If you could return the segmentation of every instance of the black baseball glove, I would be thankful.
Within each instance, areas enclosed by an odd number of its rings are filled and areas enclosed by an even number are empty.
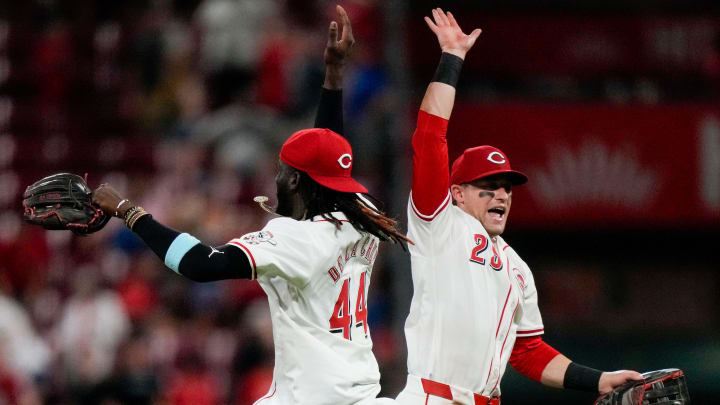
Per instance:
[[[690,400],[687,386],[683,370],[672,368],[647,372],[642,374],[644,380],[632,380],[616,388],[612,391],[599,397],[596,401],[594,405],[690,405]]]
[[[104,227],[111,217],[92,203],[92,192],[84,178],[74,174],[66,173],[59,173],[44,178],[27,187],[23,195],[24,219],[29,223],[39,225],[46,229],[53,230],[70,230],[77,234],[86,235],[98,231]]]

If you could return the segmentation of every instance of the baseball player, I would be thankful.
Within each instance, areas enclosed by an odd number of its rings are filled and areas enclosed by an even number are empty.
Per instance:
[[[157,222],[146,211],[118,195],[110,186],[104,185],[95,191],[94,200],[104,211],[125,219],[126,224],[174,271],[198,282],[238,278],[257,280],[268,296],[272,319],[275,350],[274,378],[267,394],[255,402],[262,405],[281,404],[370,404],[393,403],[392,399],[376,399],[380,390],[378,365],[372,351],[372,342],[368,325],[367,293],[380,241],[400,242],[405,237],[396,230],[394,221],[386,217],[358,193],[367,193],[367,189],[350,176],[354,158],[349,143],[329,127],[342,132],[342,113],[340,86],[344,64],[353,42],[350,22],[344,9],[337,7],[343,22],[342,37],[337,41],[337,23],[331,23],[325,57],[327,68],[323,93],[316,123],[319,128],[306,129],[293,134],[283,145],[279,155],[279,171],[276,177],[278,205],[276,211],[281,217],[270,220],[263,229],[234,239],[219,247],[207,246],[190,234],[177,232]]]
[[[511,168],[508,158],[502,151],[489,145],[467,149],[453,164],[449,171],[446,132],[455,96],[455,87],[465,55],[481,34],[479,28],[465,35],[451,14],[435,8],[432,19],[425,17],[427,24],[437,37],[443,53],[437,71],[428,87],[421,105],[412,144],[414,154],[412,187],[408,207],[408,237],[416,243],[410,247],[414,293],[405,327],[408,351],[408,377],[406,386],[396,399],[400,404],[500,404],[500,382],[508,362],[521,373],[548,386],[606,392],[630,379],[641,379],[640,374],[633,371],[603,372],[576,364],[542,341],[543,325],[538,307],[536,287],[529,267],[501,237],[511,208],[513,187],[525,183],[528,177]]]

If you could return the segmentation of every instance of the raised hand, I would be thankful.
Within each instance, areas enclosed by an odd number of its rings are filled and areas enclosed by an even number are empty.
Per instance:
[[[473,45],[481,33],[481,29],[475,29],[468,35],[463,33],[451,12],[444,13],[442,9],[438,8],[432,10],[433,20],[428,17],[424,17],[425,21],[430,29],[435,33],[442,51],[452,54],[464,59],[466,54]]]
[[[342,32],[338,41],[338,23],[333,20],[330,24],[327,45],[324,54],[324,61],[327,66],[341,66],[345,65],[350,55],[355,42],[349,17],[346,12],[341,6],[337,5],[336,9],[340,17],[342,25]]]

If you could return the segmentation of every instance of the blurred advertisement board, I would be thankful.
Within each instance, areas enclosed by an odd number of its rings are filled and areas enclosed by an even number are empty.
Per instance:
[[[680,228],[690,227],[720,228],[720,106],[617,107],[602,105],[458,105],[453,113],[448,134],[450,159],[454,159],[467,147],[488,144],[498,147],[507,154],[513,167],[526,173],[530,179],[527,185],[515,188],[510,224],[522,226],[562,227],[593,226]]]

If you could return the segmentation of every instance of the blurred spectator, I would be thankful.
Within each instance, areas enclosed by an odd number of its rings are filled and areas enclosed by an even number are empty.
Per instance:
[[[39,288],[45,281],[50,261],[51,251],[43,230],[24,226],[20,218],[16,213],[9,211],[0,212],[0,263],[0,286],[14,296],[22,297],[29,290]]]
[[[43,33],[41,38],[34,49],[32,69],[38,81],[38,102],[41,114],[38,115],[42,120],[44,130],[49,132],[66,129],[66,105],[65,101],[68,97],[75,77],[72,62],[74,58],[74,46],[69,24],[59,19],[50,23]]]
[[[178,371],[169,381],[164,396],[170,405],[213,405],[220,404],[222,398],[219,381],[208,370],[204,361],[200,355],[193,351],[189,351],[180,354],[178,361]]]
[[[34,329],[32,322],[24,308],[17,302],[4,294],[0,293],[0,362],[7,373],[15,373],[24,378],[29,379],[42,377],[48,370],[50,359],[50,351],[47,345]]]
[[[711,99],[717,100],[720,96],[720,30],[718,30],[705,56],[703,63],[703,71],[711,86]]]
[[[312,0],[159,0],[111,3],[84,1],[7,2],[0,16],[0,259],[0,404],[251,404],[266,393],[272,381],[273,361],[272,332],[264,293],[257,283],[231,281],[194,285],[167,270],[120,221],[113,220],[101,233],[83,239],[66,232],[48,232],[24,225],[18,211],[22,186],[52,171],[89,172],[92,185],[103,177],[123,186],[162,221],[218,244],[262,227],[268,217],[251,199],[256,195],[274,196],[275,149],[295,130],[310,125],[322,79],[321,53],[328,22],[336,17],[335,2]],[[423,37],[404,38],[416,21],[390,21],[385,12],[402,4],[372,0],[347,0],[341,3],[351,16],[357,42],[346,75],[346,136],[351,139],[358,164],[354,170],[376,195],[390,201],[399,192],[392,188],[405,181],[395,162],[408,158],[395,144],[402,136],[408,105],[420,101],[412,98],[412,76],[430,77],[404,53]],[[716,38],[711,47],[699,46],[701,70],[684,73],[663,62],[654,72],[634,71],[642,53],[630,56],[630,72],[609,70],[595,75],[556,74],[483,70],[492,60],[469,61],[462,69],[475,76],[463,98],[484,103],[544,100],[550,102],[660,105],[674,101],[718,100],[720,92],[720,38],[714,16],[700,15],[703,29],[690,32]],[[600,269],[554,262],[538,270],[538,282],[568,299],[546,303],[549,324],[593,328],[626,306],[612,299],[614,280]],[[383,393],[391,396],[402,387],[405,370],[401,324],[403,302],[397,302],[392,264],[405,261],[378,260],[370,306],[375,349],[383,377]],[[707,280],[706,288],[687,283],[704,298],[692,304],[674,299],[696,316],[711,317],[713,276],[698,271],[697,279]],[[686,55],[688,46],[697,44],[670,17],[666,26],[670,40],[657,41],[673,55]],[[696,319],[679,309],[653,322],[684,326]],[[662,300],[666,289],[657,287],[657,294],[633,293],[633,302]],[[514,36],[490,28],[483,35],[503,43]],[[467,2],[454,2],[462,18],[473,19],[473,11]],[[422,11],[422,4],[407,2],[409,15]],[[516,2],[521,22],[534,18]],[[512,48],[513,59],[527,64],[520,48]],[[390,71],[386,62],[393,57],[403,70]],[[652,27],[654,19],[641,19],[645,27]],[[641,320],[642,310],[626,311]],[[404,206],[395,215],[403,222]],[[573,22],[570,13],[561,20]]]
[[[152,364],[146,339],[139,337],[134,337],[121,348],[118,357],[118,370],[107,380],[98,387],[99,399],[106,401],[114,400],[122,404],[145,405],[152,405],[157,399],[157,394],[159,387],[159,378]]]
[[[156,309],[159,299],[155,290],[154,281],[156,274],[156,257],[149,254],[143,254],[136,262],[136,264],[124,280],[117,286],[117,291],[124,305],[124,307],[129,317],[134,323],[138,323],[147,318]]]
[[[270,321],[269,306],[266,300],[256,300],[248,306],[242,323],[243,333],[246,338],[241,350],[237,355],[235,361],[235,372],[238,377],[235,381],[235,392],[234,405],[249,405],[267,393],[273,379],[273,363],[274,349],[272,331],[272,325]]]
[[[198,6],[195,18],[202,35],[200,48],[203,67],[206,72],[216,72],[228,67],[254,70],[263,43],[262,39],[269,26],[275,28],[269,22],[278,14],[278,5],[276,0],[259,1],[251,0],[205,0]]]
[[[165,310],[161,308],[145,321],[145,326],[150,359],[160,375],[165,376],[171,373],[175,364],[175,360],[179,351],[180,345],[179,329],[184,325],[181,322]]]
[[[0,403],[11,405],[38,405],[42,403],[31,381],[19,374],[5,367],[2,356],[0,354]]]
[[[100,288],[97,268],[91,265],[87,265],[76,270],[73,279],[73,291],[62,313],[57,329],[57,345],[63,372],[73,388],[73,393],[77,395],[83,403],[93,403],[95,399],[95,386],[109,376],[114,367],[116,351],[129,332],[129,320],[119,296],[112,290]]]

